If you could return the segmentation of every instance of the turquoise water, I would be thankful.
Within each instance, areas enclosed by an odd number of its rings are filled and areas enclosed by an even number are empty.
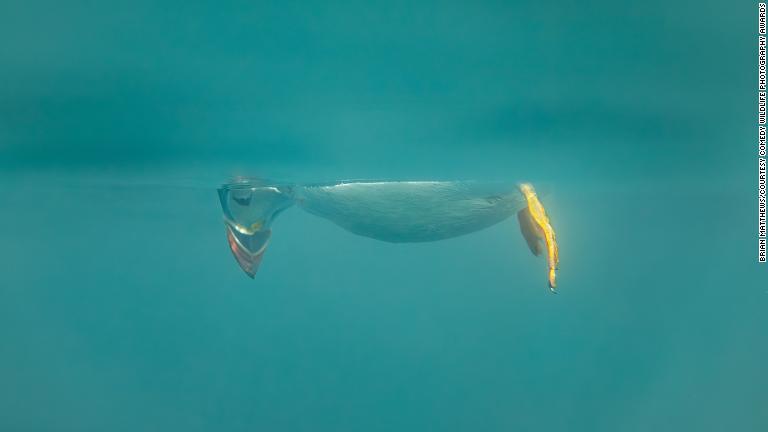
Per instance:
[[[306,3],[174,5],[145,2],[99,4],[10,1],[0,7],[0,224],[0,430],[17,431],[469,431],[681,431],[768,431],[766,360],[766,267],[756,263],[756,4],[715,2],[576,3]],[[559,295],[548,293],[545,262],[530,255],[514,219],[464,237],[434,243],[390,244],[356,236],[294,208],[275,221],[272,241],[255,280],[248,279],[231,259],[215,187],[238,173],[301,183],[351,178],[532,181],[541,191],[561,243]]]

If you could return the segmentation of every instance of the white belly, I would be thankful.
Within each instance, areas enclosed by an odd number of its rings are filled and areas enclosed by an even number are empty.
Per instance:
[[[408,181],[404,182],[344,182],[335,184],[300,186],[295,191],[296,202],[309,213],[325,218],[356,234],[390,242],[423,242],[440,240],[474,232],[498,223],[525,207],[525,201],[514,184],[470,182]]]

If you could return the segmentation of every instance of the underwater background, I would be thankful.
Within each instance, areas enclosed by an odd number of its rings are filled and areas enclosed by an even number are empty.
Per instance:
[[[757,160],[756,155],[757,5],[751,2],[436,2],[122,2],[3,1],[0,8],[0,431],[768,431],[767,267],[757,263]],[[529,181],[538,187],[559,236],[561,258],[558,295],[547,291],[545,260],[531,256],[513,218],[478,233],[436,243],[390,244],[352,235],[329,222],[290,208],[274,223],[272,242],[254,281],[243,275],[228,250],[216,188],[235,174],[292,182],[311,182],[353,178]]]

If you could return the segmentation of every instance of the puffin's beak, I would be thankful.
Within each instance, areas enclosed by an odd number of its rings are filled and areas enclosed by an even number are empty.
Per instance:
[[[271,235],[271,230],[258,231],[251,235],[242,233],[235,228],[232,224],[225,222],[228,244],[233,255],[241,268],[249,277],[254,278],[270,239]]]

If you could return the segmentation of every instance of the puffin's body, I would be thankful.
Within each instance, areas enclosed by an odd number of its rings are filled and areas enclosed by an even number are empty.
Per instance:
[[[303,185],[281,184],[269,184],[262,181],[245,179],[230,183],[219,189],[229,244],[233,254],[241,267],[250,277],[254,277],[271,236],[271,224],[279,213],[295,204],[311,214],[322,217],[355,234],[393,243],[437,241],[470,233],[489,227],[517,214],[523,236],[534,254],[540,255],[544,239],[549,252],[554,248],[554,255],[548,252],[550,272],[550,287],[554,289],[554,270],[557,266],[557,255],[554,234],[547,217],[531,186],[492,182],[432,181],[345,181],[336,183]]]

